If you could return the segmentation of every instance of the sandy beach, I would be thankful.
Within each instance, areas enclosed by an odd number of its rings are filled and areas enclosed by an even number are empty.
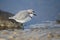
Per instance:
[[[0,33],[0,40],[60,40],[60,36],[59,37],[56,35],[60,35],[60,31],[59,32],[60,28],[54,28],[52,29],[47,29],[41,30],[43,29],[38,29],[30,30],[32,29],[19,30],[15,29],[14,31],[8,30],[1,30]]]

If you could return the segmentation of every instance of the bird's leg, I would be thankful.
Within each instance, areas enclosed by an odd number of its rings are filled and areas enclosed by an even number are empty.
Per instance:
[[[24,31],[24,24],[22,22],[21,26],[22,24],[22,28]]]
[[[22,23],[18,23],[18,29],[23,29],[24,31],[24,24]]]

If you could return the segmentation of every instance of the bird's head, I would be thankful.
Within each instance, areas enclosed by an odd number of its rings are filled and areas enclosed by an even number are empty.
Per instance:
[[[27,9],[29,16],[30,14],[31,19],[33,16],[36,16],[35,11],[31,9],[30,9],[28,11]]]

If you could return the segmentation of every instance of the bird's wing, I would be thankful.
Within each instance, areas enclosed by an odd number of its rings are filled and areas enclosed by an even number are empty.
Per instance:
[[[28,16],[29,16],[28,12],[26,11],[23,11],[19,12],[13,17],[19,20],[23,20]]]

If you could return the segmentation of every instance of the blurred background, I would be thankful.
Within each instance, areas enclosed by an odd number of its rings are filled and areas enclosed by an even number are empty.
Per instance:
[[[25,24],[25,28],[29,28],[27,27],[32,24],[37,24],[38,22],[38,24],[44,21],[55,21],[55,20],[60,18],[60,17],[57,16],[60,16],[60,0],[0,0],[0,10],[1,10],[12,13],[12,14],[16,14],[18,12],[22,10],[31,9],[35,10],[35,11],[37,15],[37,16],[32,18],[32,20],[26,23]]]

